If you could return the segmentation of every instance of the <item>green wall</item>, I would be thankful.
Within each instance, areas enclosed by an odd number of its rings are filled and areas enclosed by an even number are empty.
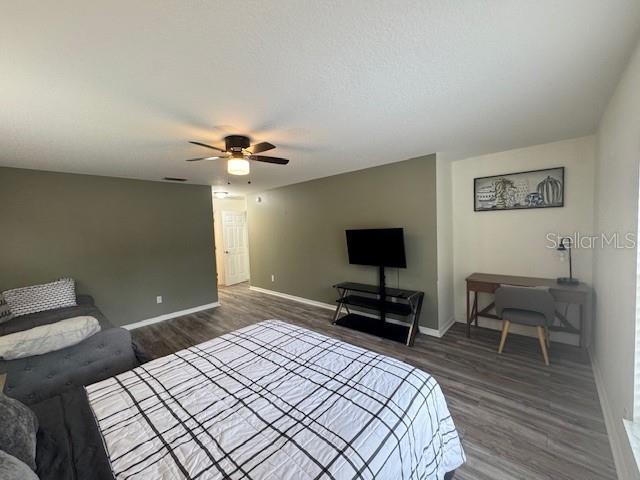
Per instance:
[[[342,281],[353,281],[377,284],[377,268],[349,265],[346,248],[345,229],[356,228],[404,227],[408,269],[387,269],[387,286],[398,286],[405,288],[425,291],[425,298],[420,325],[437,329],[436,158],[434,154],[401,162],[301,183],[251,195],[247,199],[251,277],[251,285],[332,304],[337,297],[332,285]],[[271,281],[271,274],[275,275],[275,282]]]
[[[216,275],[213,245],[211,187],[48,172],[0,167],[0,203],[2,210],[0,217],[0,291],[15,287],[51,281],[64,275],[76,278],[78,292],[93,294],[99,307],[114,324],[123,325],[168,313],[217,301]],[[163,295],[163,304],[156,304],[156,295]]]

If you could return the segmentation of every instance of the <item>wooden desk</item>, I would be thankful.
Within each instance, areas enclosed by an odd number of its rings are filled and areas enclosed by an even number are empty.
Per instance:
[[[495,306],[493,301],[479,311],[478,302],[478,293],[485,293],[492,294],[502,285],[511,285],[527,287],[548,287],[556,302],[577,305],[579,309],[578,326],[572,325],[562,313],[556,310],[556,317],[558,321],[548,328],[552,331],[557,331],[571,333],[579,335],[579,347],[588,346],[587,337],[588,329],[586,328],[587,322],[591,315],[592,289],[587,285],[583,283],[576,285],[566,285],[560,284],[554,279],[515,276],[481,273],[474,273],[466,278],[467,324],[467,337],[470,337],[472,323],[478,326],[478,317],[483,317],[495,319],[500,319],[496,315],[490,312]],[[474,295],[472,303],[471,296],[472,291]]]

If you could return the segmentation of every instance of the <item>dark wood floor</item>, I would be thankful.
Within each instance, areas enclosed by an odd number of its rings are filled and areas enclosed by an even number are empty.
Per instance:
[[[432,374],[442,387],[463,442],[469,462],[456,473],[456,480],[548,479],[559,480],[616,479],[615,470],[591,368],[588,363],[580,362],[574,347],[552,344],[550,368],[543,366],[536,339],[514,335],[509,336],[503,355],[497,355],[498,333],[487,329],[476,329],[471,339],[467,339],[462,324],[455,324],[442,340],[419,334],[413,348],[330,325],[331,311],[248,290],[246,283],[232,287],[219,288],[221,307],[137,329],[132,334],[152,356],[159,357],[262,320],[275,318],[301,325],[354,344],[403,360]]]

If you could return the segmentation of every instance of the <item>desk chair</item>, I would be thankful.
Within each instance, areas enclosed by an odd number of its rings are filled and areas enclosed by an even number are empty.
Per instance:
[[[497,316],[503,320],[503,328],[498,353],[502,353],[511,322],[536,328],[545,364],[549,366],[549,360],[547,348],[550,346],[548,326],[553,323],[555,314],[554,298],[546,288],[539,288],[508,286],[502,286],[495,291],[495,307]]]

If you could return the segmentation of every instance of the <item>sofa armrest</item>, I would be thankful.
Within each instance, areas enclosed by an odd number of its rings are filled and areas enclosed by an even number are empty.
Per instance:
[[[77,295],[76,296],[76,301],[77,305],[95,305],[95,301],[93,297],[91,295],[85,294],[79,294]]]
[[[120,328],[112,328],[98,333],[76,345],[42,355],[7,361],[0,361],[0,370],[8,373],[4,393],[27,404],[44,400],[76,386],[92,384],[136,367],[138,363],[133,350],[130,331]]]

